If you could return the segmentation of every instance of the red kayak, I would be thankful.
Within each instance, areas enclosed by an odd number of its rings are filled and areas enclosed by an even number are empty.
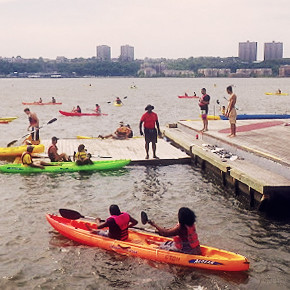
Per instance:
[[[60,113],[65,116],[103,116],[101,115],[105,116],[109,114],[97,113],[83,113],[71,112],[67,112],[59,110]]]
[[[23,105],[62,105],[62,102],[55,102],[57,103],[49,102],[45,103],[35,102],[22,102]]]
[[[189,96],[181,95],[183,96],[178,96],[178,98],[200,98],[197,96]]]

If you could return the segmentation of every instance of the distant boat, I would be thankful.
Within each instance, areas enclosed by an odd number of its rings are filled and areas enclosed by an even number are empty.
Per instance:
[[[105,116],[109,114],[97,113],[83,113],[71,112],[67,112],[59,110],[60,113],[65,116],[103,116],[101,115]]]
[[[199,98],[199,96],[191,96],[185,95],[181,95],[177,97],[180,98]]]
[[[54,102],[56,103],[52,102],[49,102],[45,103],[41,102],[22,102],[23,105],[62,105],[62,102]]]

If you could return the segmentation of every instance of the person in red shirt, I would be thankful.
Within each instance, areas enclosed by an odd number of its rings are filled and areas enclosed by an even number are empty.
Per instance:
[[[141,136],[142,134],[143,136],[142,125],[144,126],[145,141],[146,159],[149,159],[149,145],[152,141],[153,158],[158,159],[156,155],[156,151],[157,135],[161,135],[161,130],[160,132],[158,117],[156,113],[151,111],[154,109],[154,106],[150,105],[147,105],[145,109],[147,112],[143,114],[140,120],[139,127]]]

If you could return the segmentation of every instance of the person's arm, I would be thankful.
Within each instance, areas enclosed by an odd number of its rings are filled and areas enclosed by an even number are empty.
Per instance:
[[[129,224],[128,227],[133,227],[138,224],[138,221],[134,219],[134,218],[130,216]]]
[[[140,120],[139,127],[140,134],[142,137],[143,133],[142,128],[143,121],[141,120]]]
[[[156,124],[158,135],[161,135],[160,127],[159,126],[159,122],[157,118],[156,123]]]
[[[152,221],[148,221],[149,224],[155,227],[160,235],[168,237],[178,235],[179,233],[180,226],[178,223],[175,227],[168,229],[161,227],[155,223],[155,222],[151,220]]]
[[[229,103],[226,111],[226,116],[229,116],[230,113],[233,108],[234,108],[235,104],[235,95],[234,95],[229,99]]]
[[[101,222],[101,219],[100,218],[96,218],[96,220],[97,228],[100,229],[104,228],[109,226],[107,219],[105,222]]]

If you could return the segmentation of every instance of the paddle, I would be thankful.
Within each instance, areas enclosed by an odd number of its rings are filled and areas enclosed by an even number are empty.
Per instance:
[[[84,216],[78,212],[74,210],[66,209],[59,209],[59,212],[62,217],[73,220],[76,220],[80,218],[91,219],[95,220],[95,218],[94,217]],[[141,230],[146,231],[153,233],[155,233],[155,231],[153,231],[143,228],[134,226],[133,228]],[[100,220],[103,222],[104,222],[104,220]]]
[[[12,141],[6,145],[8,146],[6,147],[9,147],[23,138],[27,136],[28,136],[36,131],[37,130],[35,130],[31,132],[26,134],[20,138]],[[54,118],[52,119],[45,124],[39,127],[38,130],[42,128],[46,125],[48,125],[56,121],[57,119],[58,118]]]
[[[141,211],[141,221],[143,225],[147,224],[149,222],[150,223],[151,222],[148,218],[147,213],[143,211]]]
[[[107,101],[108,104],[112,103],[112,101]],[[126,96],[122,99],[127,99],[127,96]]]

